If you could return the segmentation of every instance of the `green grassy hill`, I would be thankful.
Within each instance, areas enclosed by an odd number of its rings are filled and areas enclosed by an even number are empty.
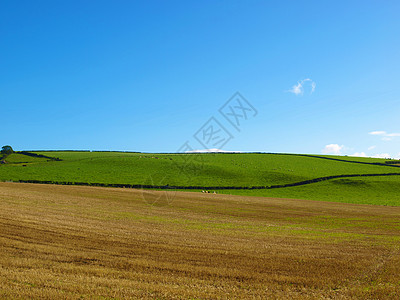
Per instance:
[[[162,185],[205,188],[210,187],[232,187],[232,189],[220,191],[226,193],[297,198],[362,203],[373,203],[391,205],[397,205],[400,201],[400,168],[387,165],[383,159],[325,156],[315,156],[284,154],[258,154],[254,153],[230,154],[154,154],[111,152],[36,152],[40,157],[33,157],[18,153],[11,154],[5,159],[7,163],[0,165],[0,181],[42,181],[99,184]],[[243,190],[237,188],[261,187],[290,184],[328,176],[360,174],[385,174],[398,172],[399,176],[343,178],[300,186],[271,189]],[[61,159],[61,161],[51,160],[51,156]]]
[[[277,189],[255,190],[223,190],[217,192],[219,193],[250,196],[258,196],[301,199],[334,202],[377,205],[396,206],[400,206],[400,176],[384,176],[380,177],[343,179],[335,179],[306,185],[291,187]]]
[[[41,157],[33,157],[18,153],[14,153],[10,155],[8,155],[5,159],[5,161],[10,164],[15,164],[34,163],[41,163],[46,162],[49,160],[48,159]]]

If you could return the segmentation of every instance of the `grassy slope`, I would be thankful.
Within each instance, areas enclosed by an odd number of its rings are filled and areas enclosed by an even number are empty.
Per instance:
[[[348,203],[381,205],[396,206],[400,206],[400,176],[396,177],[381,177],[365,178],[337,179],[315,183],[308,185],[278,189],[264,190],[223,190],[217,192],[219,193],[252,196],[278,197],[302,199]]]
[[[245,186],[268,185],[290,183],[324,176],[344,174],[383,173],[394,172],[398,169],[387,167],[353,164],[322,159],[287,155],[252,154],[235,154],[177,155],[94,152],[57,152],[56,155],[65,161],[59,162],[46,162],[40,165],[32,165],[27,168],[22,169],[12,166],[3,166],[5,170],[0,170],[0,180],[34,179],[43,180],[112,183],[146,184],[149,176],[153,176],[155,181],[160,181],[165,176],[164,183],[172,185],[229,186]],[[185,167],[185,157],[197,161]],[[42,154],[49,155],[55,154],[46,152]]]
[[[64,161],[50,161],[23,156],[18,158],[14,156],[14,162],[23,161],[31,159],[39,162],[23,167],[17,164],[0,165],[0,180],[41,180],[79,182],[133,184],[163,184],[189,186],[263,186],[296,182],[330,175],[384,173],[400,172],[400,168],[349,163],[304,156],[269,154],[218,154],[184,155],[101,152],[39,152],[40,154],[59,157]],[[249,195],[283,197],[320,200],[390,205],[400,205],[400,175],[399,177],[343,179],[324,182],[303,186],[272,190],[242,191],[223,191],[227,193]],[[386,160],[377,159],[342,157],[330,157],[353,161],[378,162],[382,163]],[[186,159],[192,160],[188,167],[184,167]]]
[[[162,200],[155,206],[149,206],[137,190],[123,189],[0,183],[0,298],[47,299],[107,298],[186,299],[327,299],[398,299],[400,295],[399,216],[400,208],[345,204],[299,200],[256,198],[188,193],[176,193],[170,206],[162,206]],[[153,192],[157,196],[166,192]]]
[[[17,153],[13,153],[13,154],[8,155],[6,159],[5,159],[7,163],[13,164],[32,163],[45,163],[49,160],[45,158],[35,157],[33,157]]]

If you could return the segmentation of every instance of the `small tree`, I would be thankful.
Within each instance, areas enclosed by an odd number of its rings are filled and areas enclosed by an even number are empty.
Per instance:
[[[6,155],[11,154],[14,152],[13,148],[11,146],[7,145],[5,146],[3,146],[2,149],[1,153]]]

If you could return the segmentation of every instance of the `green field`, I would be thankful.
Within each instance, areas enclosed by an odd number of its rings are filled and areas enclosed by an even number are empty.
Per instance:
[[[14,153],[6,157],[6,159],[7,163],[11,164],[15,164],[34,163],[41,163],[46,162],[49,160],[45,158],[33,157],[31,157],[29,156],[17,153]]]
[[[259,196],[302,199],[348,203],[396,206],[400,206],[400,176],[394,176],[392,177],[354,178],[350,179],[337,179],[300,186],[266,190],[224,190],[218,191],[219,193],[240,195],[253,196]]]
[[[250,190],[246,189],[232,189],[218,190],[218,193],[261,196],[281,197],[355,203],[390,205],[400,205],[400,168],[386,165],[383,159],[325,156],[307,156],[303,155],[243,153],[239,154],[155,154],[112,152],[34,152],[37,154],[62,159],[57,161],[42,157],[32,157],[18,153],[14,153],[4,158],[5,164],[0,165],[0,181],[28,181],[33,180],[42,181],[97,184],[163,185],[186,187],[224,187],[245,188],[257,186],[270,186],[295,183],[328,176],[359,174],[375,174],[398,173],[398,176],[359,177],[335,179],[300,186],[271,189]],[[359,164],[353,162],[374,163],[381,163],[382,165]]]

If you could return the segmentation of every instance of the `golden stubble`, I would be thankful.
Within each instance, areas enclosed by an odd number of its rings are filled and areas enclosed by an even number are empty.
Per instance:
[[[74,299],[79,298],[219,299],[272,298],[288,299],[352,298],[397,299],[400,295],[400,208],[285,199],[220,195],[184,192],[173,192],[167,203],[158,202],[150,206],[140,190],[88,187],[0,183],[0,298]],[[154,191],[154,197],[159,200],[158,193],[166,193]]]

